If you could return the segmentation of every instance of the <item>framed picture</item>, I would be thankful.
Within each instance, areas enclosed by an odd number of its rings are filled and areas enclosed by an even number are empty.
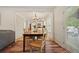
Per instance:
[[[42,28],[44,24],[43,21],[38,21],[37,24],[37,28]]]
[[[42,21],[38,21],[37,24],[37,28],[38,32],[42,33],[43,32],[43,28],[44,22]]]

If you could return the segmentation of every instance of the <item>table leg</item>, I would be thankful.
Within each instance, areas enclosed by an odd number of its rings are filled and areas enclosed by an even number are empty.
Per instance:
[[[23,36],[23,52],[25,52],[25,36]]]

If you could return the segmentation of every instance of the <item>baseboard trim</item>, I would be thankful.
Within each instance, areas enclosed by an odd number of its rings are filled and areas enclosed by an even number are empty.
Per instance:
[[[72,52],[66,48],[65,44],[63,44],[59,41],[57,40],[53,40],[63,48],[67,50],[65,51],[68,51],[70,53]]]

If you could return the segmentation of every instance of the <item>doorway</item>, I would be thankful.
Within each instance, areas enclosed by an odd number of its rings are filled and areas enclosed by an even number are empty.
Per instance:
[[[47,29],[48,39],[46,40],[53,40],[53,11],[47,11],[49,10],[45,11],[41,9],[38,10],[37,8],[37,11],[33,10],[29,11],[24,11],[20,10],[22,11],[18,11],[17,10],[16,15],[15,26],[16,24],[15,28],[16,32],[16,36],[17,38],[21,37],[24,32],[23,30],[25,26],[27,29],[29,25],[27,24],[30,24],[31,20],[32,22],[33,17],[35,14],[36,12],[37,17],[43,19],[44,21],[44,25],[45,25]],[[25,25],[23,24],[26,23]]]

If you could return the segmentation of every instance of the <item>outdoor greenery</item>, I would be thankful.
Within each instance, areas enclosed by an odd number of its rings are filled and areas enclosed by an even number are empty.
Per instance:
[[[71,7],[66,14],[67,18],[66,22],[66,26],[73,26],[78,27],[79,25],[79,18],[75,17],[77,16],[76,12],[77,14],[77,9],[79,8],[75,7]]]
[[[67,26],[73,26],[78,27],[79,25],[79,19],[78,19],[74,17],[70,17],[72,18],[68,18],[68,20],[66,22]]]

